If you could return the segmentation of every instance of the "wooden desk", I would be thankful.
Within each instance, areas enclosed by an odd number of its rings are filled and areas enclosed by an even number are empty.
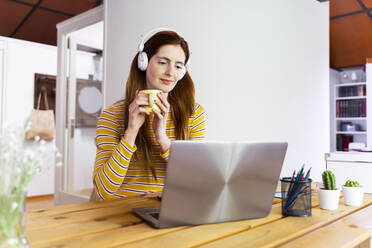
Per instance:
[[[166,229],[155,229],[146,224],[138,217],[130,212],[133,207],[157,206],[159,202],[156,198],[142,197],[59,206],[40,210],[27,211],[26,235],[32,247],[162,247],[275,247],[279,246],[288,247],[328,247],[370,247],[370,238],[372,234],[372,194],[365,194],[364,205],[360,207],[352,207],[344,205],[341,198],[339,209],[335,211],[322,210],[318,207],[317,196],[313,197],[313,203],[312,216],[303,218],[299,217],[282,217],[281,212],[281,206],[279,201],[275,199],[270,215],[264,218],[224,223],[195,226],[188,226]]]

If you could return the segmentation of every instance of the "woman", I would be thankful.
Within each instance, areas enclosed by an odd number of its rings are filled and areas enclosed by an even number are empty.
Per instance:
[[[190,54],[187,42],[174,31],[159,31],[144,43],[144,39],[140,44],[139,53],[134,57],[127,82],[125,99],[117,102],[103,111],[97,123],[96,138],[96,159],[93,177],[94,186],[97,198],[107,199],[162,191],[163,187],[169,150],[171,141],[178,140],[205,140],[206,128],[206,117],[203,108],[194,101],[194,84],[186,68]],[[148,112],[143,106],[149,105],[149,96],[139,92],[144,89],[158,89],[162,91],[158,96],[159,100],[155,102],[161,111],[153,110],[153,114]],[[148,63],[143,63],[143,55],[147,55]]]

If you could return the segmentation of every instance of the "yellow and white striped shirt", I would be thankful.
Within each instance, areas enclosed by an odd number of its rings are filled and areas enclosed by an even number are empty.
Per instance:
[[[157,181],[152,174],[151,169],[145,169],[144,164],[139,161],[135,161],[132,157],[137,148],[128,144],[123,137],[125,129],[124,124],[124,99],[117,102],[102,112],[97,123],[96,136],[96,155],[95,166],[93,176],[93,182],[97,195],[102,199],[108,199],[161,191],[163,189],[169,150],[163,153],[155,138],[152,126],[153,115],[150,116],[147,133],[151,140],[152,149],[151,160],[155,170]],[[206,133],[206,116],[204,110],[199,104],[195,104],[193,113],[189,118],[188,127],[190,140],[204,140]],[[168,114],[166,126],[166,133],[172,142],[175,140],[175,126],[170,114]]]

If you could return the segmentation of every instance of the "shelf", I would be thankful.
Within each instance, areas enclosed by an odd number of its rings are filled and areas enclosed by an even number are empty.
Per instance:
[[[351,97],[337,97],[336,100],[347,100],[362,99],[366,99],[366,96],[353,96]]]
[[[342,87],[351,86],[366,85],[366,82],[356,82],[354,83],[349,83],[339,84],[335,84],[335,87]]]
[[[369,87],[372,68],[372,64],[368,64],[365,66],[357,66],[349,70],[349,68],[345,68],[341,70],[350,74],[354,71],[357,75],[357,81],[351,82],[351,77],[345,80],[340,77],[340,72],[331,69],[330,77],[331,89],[330,87],[331,126],[331,151],[342,150],[349,145],[350,142],[361,143],[372,145],[372,139],[368,134],[372,129],[372,124],[367,118],[372,115],[367,113],[367,111],[372,110],[372,101],[370,101],[370,95],[372,95],[372,87]],[[349,123],[354,125],[357,130],[353,131],[342,126],[343,124],[347,124]],[[343,130],[348,130],[350,131],[341,131]]]
[[[365,120],[368,118],[364,117],[337,117],[336,120]]]
[[[336,134],[353,134],[358,135],[358,134],[362,135],[366,135],[368,133],[365,131],[336,131]]]

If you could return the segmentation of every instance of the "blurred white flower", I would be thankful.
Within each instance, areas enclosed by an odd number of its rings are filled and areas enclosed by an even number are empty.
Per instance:
[[[31,125],[32,125],[30,121],[28,121],[25,128],[26,132],[31,129]]]
[[[28,185],[35,175],[53,166],[61,166],[61,156],[54,144],[41,140],[39,136],[36,136],[33,141],[27,141],[25,137],[30,124],[29,123],[24,127],[16,127],[5,124],[1,127],[0,134],[0,197],[16,198],[19,196],[24,196]],[[0,206],[1,209],[4,206]]]
[[[0,129],[0,231],[0,243],[3,234],[16,223],[18,223],[20,210],[22,209],[24,198],[26,194],[28,185],[35,176],[37,174],[50,167],[57,165],[61,165],[61,156],[53,143],[47,143],[36,136],[33,141],[26,141],[25,137],[29,124],[25,127],[16,127],[8,125],[3,125]]]

